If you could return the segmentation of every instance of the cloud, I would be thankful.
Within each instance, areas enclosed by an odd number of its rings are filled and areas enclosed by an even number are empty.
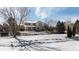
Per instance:
[[[55,15],[57,12],[62,10],[66,8],[53,7],[37,7],[35,13],[38,18],[44,19],[51,15]]]
[[[43,9],[39,7],[37,8],[36,9],[35,13],[37,17],[43,19],[47,17],[48,16],[47,12]]]

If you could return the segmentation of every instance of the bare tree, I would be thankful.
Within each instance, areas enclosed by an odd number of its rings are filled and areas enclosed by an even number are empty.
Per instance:
[[[4,19],[8,19],[10,17],[15,18],[16,12],[16,8],[14,7],[3,7],[5,8],[0,8],[0,14]]]
[[[0,8],[0,16],[4,18],[5,19],[7,19],[7,23],[9,24],[10,28],[11,31],[15,30],[16,32],[15,28],[19,29],[17,27],[13,28],[11,27],[13,26],[17,26],[13,24],[17,23],[15,24],[17,24],[18,18],[19,20],[19,28],[20,26],[20,25],[23,19],[26,18],[27,18],[29,11],[30,10],[26,7],[2,7],[4,8]]]
[[[20,24],[21,24],[23,19],[26,19],[27,20],[30,10],[28,7],[17,7],[16,9],[18,10],[19,16],[19,23],[18,30],[20,28]]]
[[[11,35],[17,40],[18,40],[21,47],[23,47],[28,48],[26,47],[27,43],[29,43],[28,46],[30,43],[30,42],[29,40],[26,44],[24,40],[23,42],[22,40],[17,38],[16,35],[17,31],[20,26],[21,23],[24,18],[27,18],[29,11],[30,10],[26,7],[8,7],[6,8],[5,6],[4,8],[0,8],[0,15],[5,19],[7,19],[7,22],[9,26],[10,34]],[[17,27],[17,22],[19,19],[19,27]],[[11,46],[12,46],[12,45],[11,44]]]
[[[27,17],[29,13],[30,9],[26,7],[18,7],[17,10],[19,11],[20,19],[20,23],[18,24],[22,24],[21,23],[24,18],[28,18]]]
[[[17,32],[18,33],[17,29],[18,31],[17,27],[17,23],[15,19],[11,17],[7,20],[7,21],[9,25],[9,31],[11,35],[11,36],[16,37]]]

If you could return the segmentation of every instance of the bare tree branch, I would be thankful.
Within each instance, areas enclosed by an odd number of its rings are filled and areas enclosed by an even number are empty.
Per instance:
[[[7,20],[10,19],[13,19],[17,21],[17,17],[18,18],[20,23],[19,22],[19,27],[17,28],[19,28],[21,23],[24,18],[28,18],[27,17],[29,13],[29,9],[26,7],[2,7],[4,8],[0,8],[0,15],[4,17],[3,18]],[[13,23],[9,24],[9,26],[13,25],[11,24]],[[14,29],[12,28],[11,26],[12,30]],[[12,20],[9,20],[10,21]]]

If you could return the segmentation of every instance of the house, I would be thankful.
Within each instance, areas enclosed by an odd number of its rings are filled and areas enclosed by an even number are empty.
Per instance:
[[[22,21],[20,25],[20,31],[19,31],[21,35],[31,35],[44,34],[45,32],[44,31],[44,27],[42,27],[46,24],[44,22],[40,21]]]
[[[4,27],[0,24],[0,36],[8,36],[8,33]]]
[[[36,31],[44,31],[44,26],[47,24],[41,21],[37,21],[36,24]]]
[[[32,31],[36,30],[36,22],[34,21],[28,21],[24,23],[25,30],[28,31]]]
[[[44,22],[40,21],[22,21],[20,25],[20,26],[22,30],[24,26],[24,31],[40,31],[44,29],[43,25],[44,27]]]

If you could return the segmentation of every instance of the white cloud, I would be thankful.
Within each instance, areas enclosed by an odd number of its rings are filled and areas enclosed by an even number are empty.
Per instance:
[[[55,7],[37,7],[35,13],[38,18],[44,19],[51,15],[55,15],[58,11],[65,9],[66,8],[61,8],[57,7],[59,8]]]
[[[43,8],[39,7],[37,9],[36,7],[36,12],[35,13],[37,17],[43,19],[47,17],[47,12],[41,9]]]

